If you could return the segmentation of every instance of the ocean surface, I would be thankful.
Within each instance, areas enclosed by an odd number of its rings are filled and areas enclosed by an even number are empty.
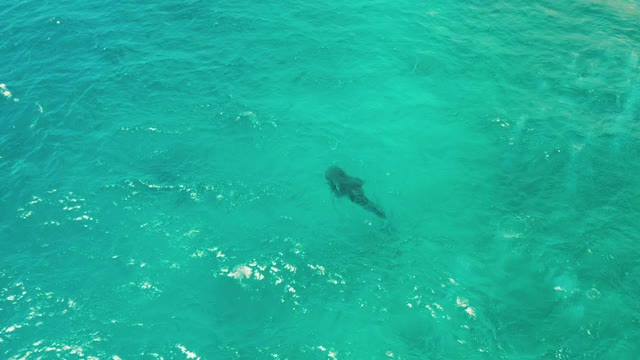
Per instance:
[[[0,8],[0,233],[0,359],[640,359],[640,5],[637,0],[497,1],[301,1],[78,1],[5,1]],[[323,173],[334,164],[364,181],[364,193],[388,215],[385,220],[330,191]]]

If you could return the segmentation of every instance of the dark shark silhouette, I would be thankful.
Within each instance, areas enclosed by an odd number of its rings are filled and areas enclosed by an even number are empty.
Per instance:
[[[342,169],[336,166],[330,166],[325,173],[325,176],[332,191],[336,196],[341,197],[346,195],[353,202],[361,206],[365,209],[372,212],[382,218],[386,219],[385,213],[381,210],[366,197],[362,188],[364,183],[361,179],[347,175]]]

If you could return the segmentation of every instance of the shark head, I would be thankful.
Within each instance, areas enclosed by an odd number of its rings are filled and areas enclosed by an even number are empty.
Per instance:
[[[325,177],[332,191],[338,196],[342,196],[346,195],[350,197],[359,195],[364,196],[362,188],[363,182],[361,179],[347,175],[342,169],[336,166],[331,166],[325,173]]]
[[[361,179],[347,175],[341,168],[334,166],[330,166],[325,173],[325,176],[330,188],[335,195],[339,197],[346,196],[354,203],[357,204],[383,218],[387,218],[382,210],[381,210],[367,198],[362,187],[364,183]]]

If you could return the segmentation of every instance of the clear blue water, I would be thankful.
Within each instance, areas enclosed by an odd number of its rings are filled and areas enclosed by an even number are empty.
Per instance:
[[[0,359],[38,359],[637,359],[640,352],[640,25],[640,5],[636,0],[502,1],[307,1],[61,2],[28,0],[4,3],[0,8],[0,236]],[[332,164],[365,181],[364,192],[389,215],[386,222],[348,201],[331,195],[323,173]]]

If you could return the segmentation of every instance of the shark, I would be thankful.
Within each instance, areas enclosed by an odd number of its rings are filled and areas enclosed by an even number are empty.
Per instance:
[[[332,192],[338,197],[347,196],[351,202],[359,205],[365,209],[386,220],[386,214],[375,204],[367,198],[362,188],[364,181],[356,177],[349,176],[344,170],[336,166],[330,166],[325,173],[325,177]]]

